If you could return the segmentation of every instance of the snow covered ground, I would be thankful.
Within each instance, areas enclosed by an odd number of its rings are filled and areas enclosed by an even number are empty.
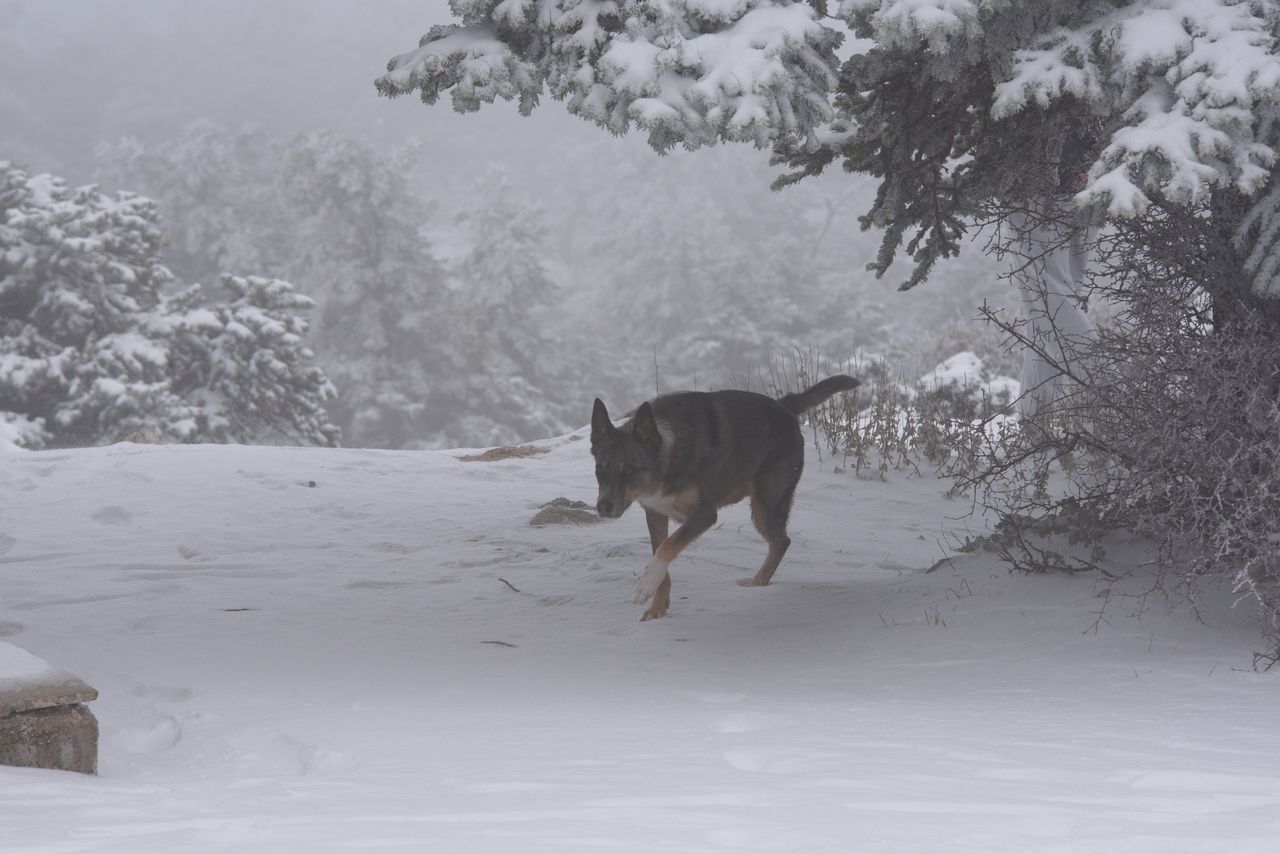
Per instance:
[[[932,478],[859,479],[811,456],[792,519],[793,546],[769,589],[740,588],[765,553],[741,506],[675,563],[672,616],[642,625],[630,592],[649,552],[641,513],[587,527],[528,527],[537,506],[558,496],[595,501],[588,442],[578,436],[550,440],[542,457],[463,463],[455,454],[214,446],[120,446],[60,452],[0,451],[0,636],[99,688],[100,776],[0,767],[0,851],[18,852],[307,852],[373,849],[456,852],[1189,852],[1273,853],[1280,850],[1280,677],[1248,669],[1258,641],[1251,608],[1207,601],[1200,618],[1155,604],[1137,618],[1135,601],[1113,595],[1098,631],[1087,631],[1110,589],[1089,578],[1011,576],[989,555],[964,556],[927,574],[949,536],[973,524]]]

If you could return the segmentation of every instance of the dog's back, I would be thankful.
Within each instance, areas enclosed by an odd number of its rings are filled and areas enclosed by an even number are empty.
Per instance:
[[[839,392],[856,388],[859,382],[850,376],[838,375],[826,379],[805,390],[776,399],[749,391],[684,392],[661,396],[648,403],[664,437],[661,477],[664,493],[675,494],[695,485],[719,507],[742,499],[744,483],[767,466],[780,462],[780,457],[798,457],[797,467],[803,465],[803,439],[799,429],[798,416]]]
[[[744,485],[773,458],[798,453],[803,459],[803,441],[796,414],[776,400],[761,394],[737,390],[711,392],[684,392],[659,397],[649,403],[664,439],[664,452],[659,471],[664,494],[679,494],[695,486],[706,499],[719,506],[744,498]]]

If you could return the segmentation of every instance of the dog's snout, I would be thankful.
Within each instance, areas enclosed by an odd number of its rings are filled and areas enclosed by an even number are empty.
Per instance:
[[[611,517],[613,514],[613,502],[607,498],[601,498],[597,504],[597,511],[600,516],[605,517]]]

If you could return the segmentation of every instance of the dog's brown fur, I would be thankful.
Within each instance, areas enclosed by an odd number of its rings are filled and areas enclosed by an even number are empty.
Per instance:
[[[748,586],[767,586],[791,543],[786,531],[793,495],[803,469],[804,445],[797,416],[839,392],[856,388],[858,380],[837,374],[805,391],[776,399],[746,391],[691,392],[666,395],[642,404],[623,426],[615,428],[602,401],[595,399],[592,420],[591,442],[600,492],[597,508],[601,516],[617,518],[635,501],[644,506],[654,556],[642,575],[634,596],[638,604],[653,599],[641,620],[664,616],[669,608],[671,580],[666,568],[690,543],[716,523],[718,509],[750,497],[753,522],[770,547],[767,556],[752,580],[740,582]],[[682,524],[668,537],[668,519]]]

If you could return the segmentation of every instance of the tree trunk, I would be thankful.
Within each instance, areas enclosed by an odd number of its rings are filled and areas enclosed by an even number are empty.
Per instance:
[[[1085,310],[1086,271],[1094,232],[1071,222],[1070,217],[1053,200],[1036,205],[1037,209],[1016,212],[1008,218],[1017,235],[1019,248],[1011,254],[1014,259],[1012,275],[1022,298],[1028,343],[1023,355],[1022,386],[1018,406],[1019,413],[1025,420],[1052,403],[1072,384],[1086,381],[1089,373],[1087,348],[1096,338],[1096,330]]]

